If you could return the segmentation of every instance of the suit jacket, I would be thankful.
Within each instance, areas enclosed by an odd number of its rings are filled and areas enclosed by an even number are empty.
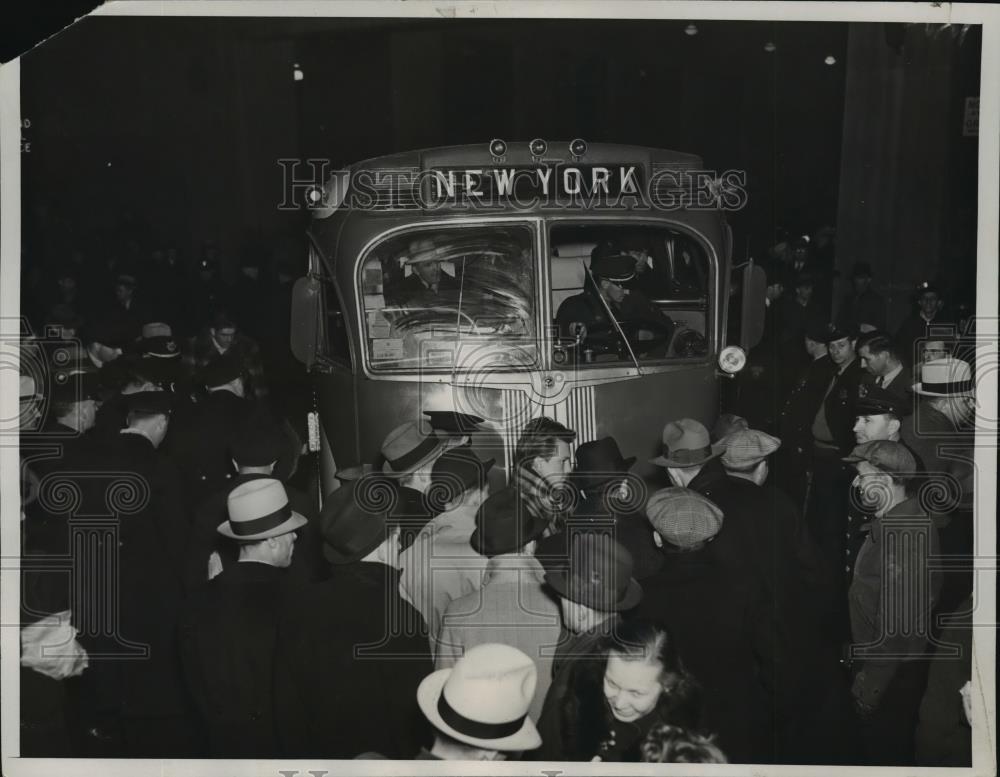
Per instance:
[[[457,303],[457,294],[459,290],[459,283],[457,279],[442,269],[438,286],[437,294],[427,287],[414,272],[399,283],[395,289],[391,289],[387,298],[393,305],[408,306],[430,306]]]
[[[258,562],[239,562],[229,566],[191,599],[181,622],[180,639],[186,680],[208,731],[211,757],[242,758],[276,758],[278,754],[272,687],[277,624],[282,608],[285,570]]]
[[[541,565],[532,556],[500,555],[489,560],[484,584],[481,589],[451,602],[445,613],[436,648],[436,668],[451,667],[469,648],[488,643],[500,643],[518,648],[533,659],[538,670],[538,680],[529,714],[533,720],[538,720],[551,681],[553,657],[560,638],[561,620],[558,603],[543,589]]]
[[[834,443],[840,450],[843,455],[848,455],[855,446],[856,440],[853,430],[856,420],[855,405],[859,395],[858,389],[865,373],[860,363],[860,359],[855,358],[844,370],[833,378],[833,385],[823,402],[827,423],[832,434]]]
[[[919,398],[913,415],[902,420],[900,439],[915,455],[922,470],[931,479],[937,478],[957,481],[960,487],[954,490],[960,497],[960,508],[971,509],[975,492],[974,435],[973,430],[957,428],[947,417],[931,406],[927,400]]]
[[[288,757],[352,758],[365,751],[381,752],[391,758],[407,758],[428,742],[430,730],[416,702],[417,685],[433,669],[424,622],[417,611],[398,596],[398,571],[379,563],[361,562],[332,567],[329,579],[305,587],[287,604],[279,629],[275,669],[275,702],[282,753]]]
[[[782,448],[803,452],[808,451],[812,445],[811,426],[816,413],[823,400],[823,395],[832,377],[835,368],[828,355],[811,362],[793,385],[779,417],[778,434],[782,441]]]

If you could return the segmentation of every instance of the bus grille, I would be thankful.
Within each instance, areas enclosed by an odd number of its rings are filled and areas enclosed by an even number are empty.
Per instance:
[[[503,439],[505,459],[508,476],[511,472],[514,451],[522,430],[529,420],[543,416],[551,418],[577,432],[576,445],[596,440],[597,430],[595,396],[593,386],[572,388],[565,400],[552,404],[544,404],[533,401],[527,392],[517,389],[501,389],[503,414],[503,421],[497,425]]]

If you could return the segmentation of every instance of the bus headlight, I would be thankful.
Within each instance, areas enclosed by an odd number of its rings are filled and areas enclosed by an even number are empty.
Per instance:
[[[719,355],[718,360],[719,369],[728,374],[733,375],[739,372],[746,366],[747,360],[747,355],[740,346],[731,345],[724,348]]]

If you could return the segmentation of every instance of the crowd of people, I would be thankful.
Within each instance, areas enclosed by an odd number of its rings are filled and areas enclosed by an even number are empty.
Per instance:
[[[720,416],[712,427],[650,407],[650,420],[662,425],[656,478],[644,481],[631,473],[637,459],[610,437],[580,442],[574,430],[543,416],[521,428],[505,488],[490,491],[491,461],[472,450],[483,419],[440,411],[404,423],[385,437],[377,465],[340,474],[342,484],[321,502],[294,478],[304,442],[274,390],[284,360],[246,331],[233,297],[211,297],[195,326],[149,302],[158,283],[118,268],[109,288],[117,304],[74,305],[63,281],[43,321],[58,334],[24,340],[22,361],[60,365],[44,387],[27,372],[21,377],[23,586],[21,753],[26,756],[424,759],[913,765],[970,765],[969,655],[934,661],[947,642],[938,615],[957,612],[951,630],[971,612],[972,570],[934,563],[942,554],[971,560],[975,396],[972,367],[951,343],[910,321],[893,337],[885,333],[884,309],[860,286],[842,321],[809,314],[809,287],[800,277],[790,308],[801,320],[792,334],[772,323],[749,380],[771,380],[769,402]],[[927,326],[935,319],[925,289],[918,314]],[[87,345],[78,353],[64,344],[75,335]],[[793,334],[803,358],[788,359]]]

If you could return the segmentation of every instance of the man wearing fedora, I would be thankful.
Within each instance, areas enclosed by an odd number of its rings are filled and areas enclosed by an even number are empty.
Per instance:
[[[921,369],[921,379],[912,386],[916,401],[912,423],[903,425],[900,434],[901,441],[918,455],[927,473],[948,473],[958,479],[970,503],[974,485],[971,447],[974,442],[974,423],[976,411],[975,389],[971,367],[967,362],[953,357],[926,362]],[[955,455],[955,445],[965,450],[965,455]]]
[[[227,498],[232,491],[248,482],[275,477],[275,468],[286,442],[282,427],[272,414],[259,407],[234,438],[230,451],[236,474],[230,481],[197,505],[194,511],[190,538],[186,548],[185,587],[190,592],[202,587],[218,572],[236,563],[242,546],[228,538],[227,533],[216,530],[226,515]],[[305,494],[287,484],[283,484],[291,508],[295,513],[306,517],[308,523],[299,529],[295,552],[287,576],[292,580],[304,582],[317,576],[321,561],[321,547],[314,505]]]
[[[414,760],[496,761],[538,748],[542,743],[528,708],[538,679],[537,668],[530,657],[516,648],[504,644],[486,643],[471,648],[451,666],[432,671],[417,688],[417,701],[422,712],[434,729],[434,741],[430,749],[423,748],[414,756]],[[386,757],[378,753],[364,753],[360,759],[381,759]]]
[[[426,743],[426,724],[416,703],[416,689],[432,667],[426,627],[420,613],[399,595],[399,528],[390,524],[379,478],[370,477],[349,483],[333,492],[325,502],[320,518],[324,557],[329,564],[329,578],[301,588],[287,603],[279,628],[275,670],[275,700],[282,754],[289,757],[355,758],[359,753],[380,751],[391,758],[408,758]]]
[[[719,743],[733,763],[768,763],[775,759],[769,746],[773,741],[770,716],[775,657],[773,639],[765,613],[768,606],[759,589],[741,571],[720,563],[708,550],[728,518],[714,503],[688,488],[669,487],[651,494],[645,513],[663,560],[660,571],[643,581],[643,597],[633,616],[670,625],[687,667],[704,687],[708,730],[719,733]]]
[[[420,238],[411,241],[408,255],[403,266],[410,268],[410,275],[406,277],[390,292],[394,301],[404,306],[440,304],[440,300],[454,296],[456,302],[459,284],[455,277],[441,268],[443,253],[432,238]]]
[[[748,481],[729,478],[720,460],[726,449],[724,442],[711,443],[707,428],[695,419],[684,418],[666,424],[662,433],[662,453],[649,461],[653,464],[663,467],[674,486],[691,489],[715,503],[727,517],[713,543],[712,553],[727,563],[740,567],[753,573],[759,583],[767,590],[774,590],[762,562],[770,557],[770,550],[762,559],[758,551],[760,542],[760,520],[767,516],[758,516],[746,500],[753,497]]]
[[[229,758],[273,758],[279,756],[272,690],[275,639],[284,596],[282,582],[294,555],[296,532],[307,524],[307,518],[293,510],[281,482],[267,477],[246,481],[235,486],[227,496],[228,519],[217,526],[217,532],[238,545],[238,559],[192,596],[180,627],[181,651],[188,684],[207,729],[210,756]]]
[[[969,363],[953,357],[929,361],[922,366],[920,381],[913,386],[916,403],[911,423],[904,423],[899,440],[915,454],[931,490],[936,479],[957,498],[950,504],[940,506],[941,514],[936,516],[943,552],[948,555],[970,558],[973,551],[973,515],[976,473],[974,459],[977,403],[972,368]],[[942,608],[953,609],[972,589],[971,562],[966,569],[945,575],[941,599]]]
[[[929,560],[941,553],[937,528],[915,495],[916,460],[902,443],[879,440],[857,446],[845,460],[857,468],[857,483],[867,506],[874,515],[870,530],[857,559],[849,593],[849,606],[852,639],[847,657],[853,662],[852,696],[862,722],[861,730],[867,764],[905,766],[914,764],[914,734],[927,673],[927,655],[932,629],[932,614],[941,590],[941,574],[930,571]]]
[[[581,499],[568,523],[578,530],[607,530],[615,540],[628,550],[634,560],[634,576],[640,580],[656,571],[661,562],[660,555],[653,544],[645,519],[641,512],[641,495],[644,491],[644,483],[628,474],[637,459],[633,456],[626,458],[621,453],[616,440],[611,436],[579,445],[575,452],[576,466],[573,475],[573,482],[580,491]]]
[[[560,614],[558,605],[543,587],[543,569],[534,556],[537,542],[548,526],[530,515],[517,510],[514,492],[506,490],[496,499],[489,499],[480,508],[476,516],[476,527],[469,541],[474,551],[489,559],[480,589],[452,601],[445,612],[434,652],[438,669],[451,666],[463,655],[480,644],[497,643],[514,647],[531,657],[538,669],[538,679],[530,709],[532,719],[539,715],[551,680],[553,652],[560,639]]]
[[[477,513],[489,494],[488,474],[495,460],[481,461],[468,446],[460,446],[444,452],[433,464],[430,489],[427,494],[430,504],[443,510],[421,529],[411,546],[400,554],[401,577],[400,594],[420,611],[427,623],[432,646],[438,634],[444,613],[450,602],[478,589],[487,560],[470,546],[470,538],[475,530]]]

